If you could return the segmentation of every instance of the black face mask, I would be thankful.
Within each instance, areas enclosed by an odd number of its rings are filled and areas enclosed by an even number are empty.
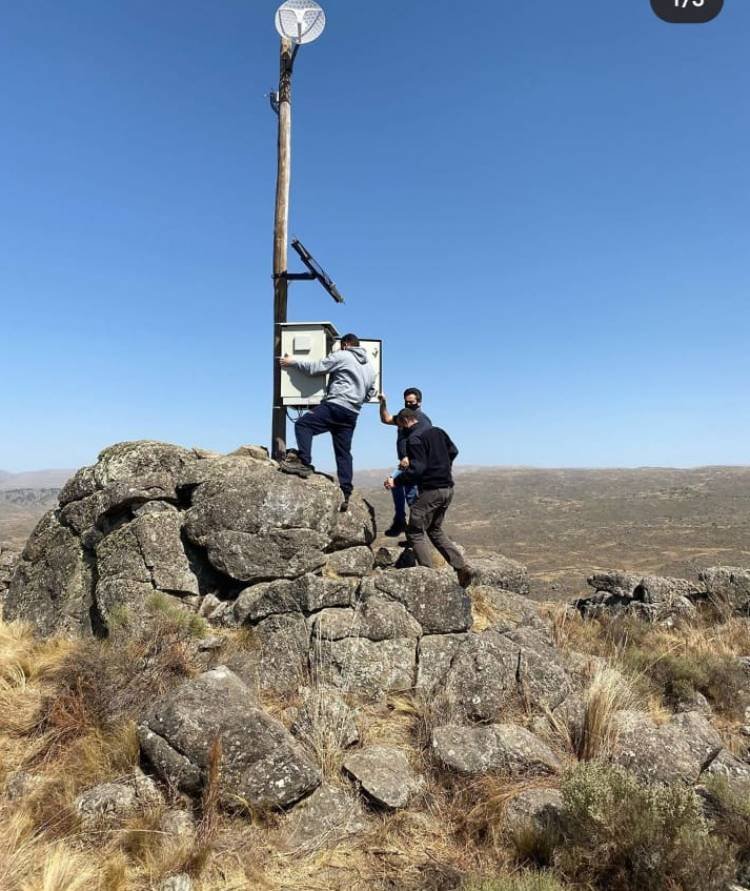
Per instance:
[[[414,404],[406,403],[405,404],[405,408],[415,411],[419,410],[419,404],[415,403]]]

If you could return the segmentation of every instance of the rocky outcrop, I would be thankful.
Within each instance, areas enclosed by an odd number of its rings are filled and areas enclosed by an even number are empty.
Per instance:
[[[678,622],[695,618],[696,612],[696,602],[707,599],[705,585],[687,579],[653,576],[642,577],[635,574],[617,570],[593,574],[586,581],[596,592],[593,596],[576,600],[573,605],[583,615],[590,618],[615,613],[629,615],[649,621],[672,625]]]
[[[340,513],[341,493],[337,486],[319,474],[306,481],[280,474],[262,449],[246,447],[227,457],[153,441],[122,443],[104,450],[95,465],[80,469],[61,490],[58,508],[48,513],[33,532],[15,568],[5,599],[5,617],[27,619],[42,635],[56,632],[106,634],[114,613],[119,622],[124,611],[132,622],[142,622],[149,596],[157,592],[189,610],[200,610],[206,598],[215,598],[212,611],[224,622],[264,619],[240,606],[238,616],[225,607],[249,586],[282,580],[295,581],[300,607],[351,600],[360,575],[371,567],[373,556],[368,546],[376,534],[371,509],[356,495],[347,513]],[[323,570],[331,560],[331,570],[323,576]]]
[[[708,569],[700,573],[700,578],[711,601],[722,611],[734,612],[746,615],[750,614],[750,570],[744,568],[719,566]]]

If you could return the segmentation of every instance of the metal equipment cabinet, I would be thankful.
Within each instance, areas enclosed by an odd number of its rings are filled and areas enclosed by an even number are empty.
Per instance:
[[[281,324],[281,354],[308,361],[319,361],[333,351],[339,348],[339,334],[330,322],[295,322]],[[281,392],[282,404],[287,407],[304,409],[316,406],[322,402],[326,393],[327,375],[307,376],[294,367],[282,369],[281,380]],[[382,341],[361,339],[360,344],[367,352],[376,372],[376,380],[375,385],[379,394],[381,388],[382,366]],[[378,402],[376,395],[370,402]]]

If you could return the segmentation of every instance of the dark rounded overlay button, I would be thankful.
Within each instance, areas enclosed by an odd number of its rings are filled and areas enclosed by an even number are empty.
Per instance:
[[[651,0],[651,6],[656,15],[663,20],[670,23],[693,24],[705,23],[712,20],[721,12],[724,5],[724,0]]]

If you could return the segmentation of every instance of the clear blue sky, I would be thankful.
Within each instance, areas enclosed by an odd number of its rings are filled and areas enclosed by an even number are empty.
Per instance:
[[[295,75],[291,230],[321,258],[348,300],[341,308],[313,284],[294,284],[290,318],[332,320],[340,329],[385,339],[385,388],[395,406],[404,386],[422,386],[429,414],[455,437],[464,463],[560,466],[749,463],[750,299],[750,69],[750,2],[727,0],[720,18],[704,26],[670,26],[654,18],[648,0],[530,0],[481,4],[324,1],[329,23],[320,41],[300,50]],[[0,26],[0,468],[12,471],[89,463],[101,448],[118,440],[152,438],[224,450],[269,438],[272,298],[270,280],[276,123],[265,96],[279,75],[273,0],[65,0],[4,3]],[[367,408],[354,441],[357,467],[385,467],[393,458],[395,437]],[[330,442],[320,440],[313,458],[330,465]]]

